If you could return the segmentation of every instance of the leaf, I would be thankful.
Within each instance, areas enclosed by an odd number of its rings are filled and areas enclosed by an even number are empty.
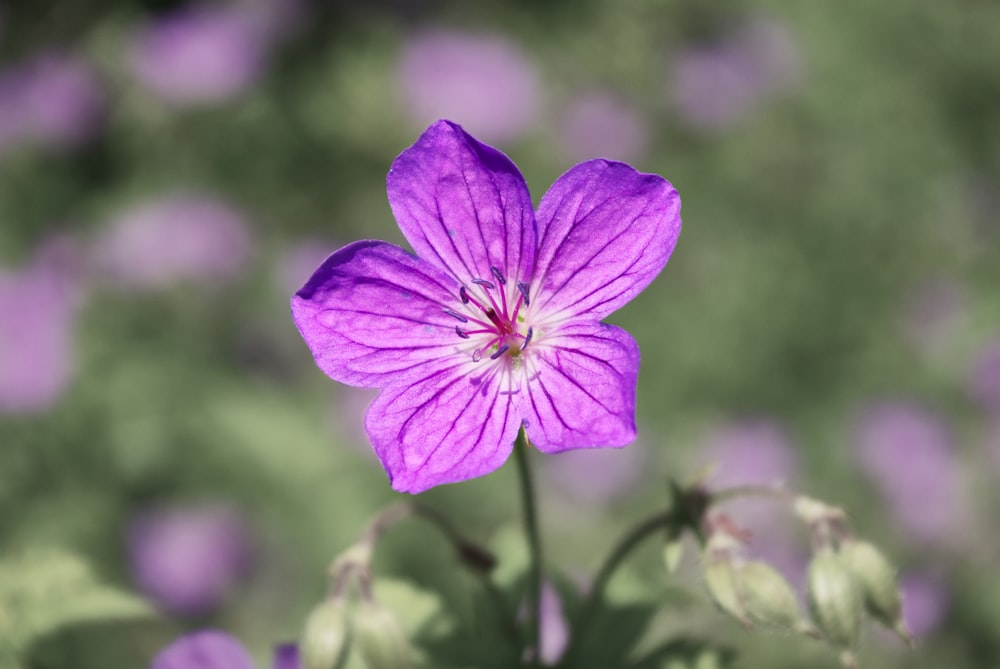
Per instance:
[[[155,615],[148,604],[136,596],[99,583],[94,577],[86,563],[77,556],[55,549],[31,549],[0,561],[0,636],[3,640],[0,650],[0,669],[20,666],[15,659],[23,656],[35,641],[63,627],[85,623],[140,618]]]
[[[643,603],[621,604],[611,604],[605,603],[590,616],[584,635],[574,634],[561,666],[574,669],[604,669],[628,666],[628,661],[656,611],[656,605]]]
[[[731,666],[735,655],[731,650],[727,648],[714,646],[707,642],[694,639],[676,639],[663,644],[632,664],[628,665],[628,669],[725,669]]]

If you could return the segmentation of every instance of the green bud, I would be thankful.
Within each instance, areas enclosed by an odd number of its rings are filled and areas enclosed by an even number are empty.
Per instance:
[[[712,600],[720,610],[734,617],[747,627],[751,625],[744,608],[739,586],[739,577],[733,563],[726,559],[708,561],[703,572],[703,578],[708,592]]]
[[[349,653],[351,638],[350,622],[347,615],[345,603],[341,601],[328,600],[315,607],[307,619],[301,645],[304,669],[342,669]]]
[[[803,620],[795,592],[783,576],[768,564],[758,561],[752,561],[745,564],[738,575],[744,611],[751,622],[760,626],[775,629],[804,631],[812,627]]]
[[[667,542],[664,548],[664,560],[668,573],[672,574],[675,573],[683,556],[683,542],[679,537]]]
[[[864,541],[850,541],[842,545],[840,554],[855,576],[863,592],[865,609],[874,618],[897,633],[909,643],[911,638],[902,620],[902,605],[901,596],[896,577],[896,571],[885,556],[873,545]]]
[[[410,645],[398,620],[392,611],[374,602],[361,602],[355,617],[355,631],[359,651],[368,669],[409,669],[412,664],[412,653]]]
[[[841,556],[833,553],[821,553],[813,558],[808,571],[808,592],[810,609],[817,625],[830,642],[843,648],[854,648],[859,639],[863,596],[853,573]]]

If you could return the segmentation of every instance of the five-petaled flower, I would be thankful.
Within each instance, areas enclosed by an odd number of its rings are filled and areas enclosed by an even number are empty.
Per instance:
[[[439,120],[395,160],[387,178],[388,198],[397,223],[417,255],[383,241],[358,241],[333,253],[292,300],[293,318],[320,368],[331,378],[350,385],[382,389],[365,416],[368,435],[396,491],[413,492],[490,473],[505,462],[522,425],[533,445],[544,453],[591,447],[623,447],[635,438],[635,398],[640,353],[633,338],[621,328],[599,322],[643,290],[665,266],[680,233],[680,200],[673,186],[659,176],[639,173],[626,164],[596,159],[575,166],[553,184],[534,212],[526,183],[515,165],[502,153],[474,139],[455,123]]]

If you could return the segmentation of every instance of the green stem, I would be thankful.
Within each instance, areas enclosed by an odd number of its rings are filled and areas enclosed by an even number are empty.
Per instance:
[[[604,598],[604,593],[612,577],[627,556],[647,538],[662,530],[674,528],[676,534],[680,530],[676,514],[672,509],[651,516],[637,525],[620,539],[597,572],[590,591],[581,611],[574,634],[578,638],[584,638],[585,630]]]
[[[543,571],[543,555],[538,527],[533,484],[528,458],[529,444],[523,427],[519,432],[514,449],[518,472],[521,483],[521,497],[525,532],[530,554],[530,566],[527,590],[527,643],[529,666],[537,666],[540,631],[540,606]]]

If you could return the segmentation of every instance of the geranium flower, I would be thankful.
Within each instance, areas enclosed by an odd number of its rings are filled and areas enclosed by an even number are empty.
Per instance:
[[[214,630],[200,630],[181,637],[159,652],[150,665],[150,669],[256,669],[253,661],[246,649],[239,641],[226,633]],[[275,646],[272,669],[302,669],[297,646],[292,643]]]
[[[505,462],[522,425],[534,446],[544,452],[593,447],[623,447],[635,438],[634,409],[640,350],[623,329],[598,322],[637,295],[664,267],[680,233],[680,200],[673,186],[657,175],[641,174],[626,164],[599,159],[579,164],[560,177],[544,196],[535,213],[523,176],[505,155],[471,137],[454,123],[439,120],[395,160],[387,178],[388,199],[401,231],[418,255],[383,241],[356,241],[331,255],[292,300],[293,319],[320,367],[331,378],[350,385],[382,389],[365,416],[367,433],[396,491],[413,492],[490,473]]]

